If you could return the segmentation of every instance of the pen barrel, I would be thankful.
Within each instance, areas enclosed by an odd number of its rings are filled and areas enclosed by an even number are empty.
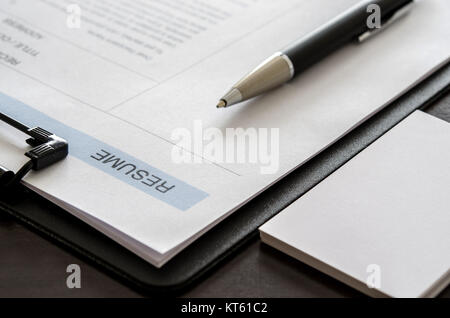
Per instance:
[[[364,1],[351,8],[334,19],[306,36],[302,38],[283,51],[291,60],[295,70],[295,75],[318,62],[339,48],[355,39],[369,29],[367,22],[371,13],[368,9],[370,4],[375,4],[379,6],[381,10],[381,22],[388,20],[395,12],[409,3],[413,2],[413,0],[372,0],[368,1]]]

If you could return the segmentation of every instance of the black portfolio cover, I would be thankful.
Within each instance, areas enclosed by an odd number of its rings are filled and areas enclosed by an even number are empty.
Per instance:
[[[188,287],[228,257],[232,256],[239,248],[258,235],[257,228],[308,191],[414,111],[426,107],[450,89],[450,65],[446,64],[432,75],[327,149],[301,167],[254,199],[200,238],[160,269],[154,267],[115,242],[68,213],[23,187],[11,194],[0,194],[0,208],[42,235],[97,265],[104,270],[132,286],[147,292],[160,294],[164,292],[177,293]]]

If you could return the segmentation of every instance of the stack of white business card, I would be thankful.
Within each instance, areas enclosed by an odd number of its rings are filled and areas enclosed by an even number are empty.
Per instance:
[[[382,297],[434,297],[450,283],[450,124],[417,110],[410,116],[261,228],[261,237],[264,242],[371,296]]]

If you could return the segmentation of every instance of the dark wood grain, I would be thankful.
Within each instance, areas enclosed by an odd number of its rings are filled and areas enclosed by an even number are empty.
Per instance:
[[[106,275],[98,269],[58,247],[21,225],[5,214],[0,212],[0,297],[140,297],[144,296]],[[228,261],[183,295],[189,297],[364,297],[363,295],[339,282],[263,244],[258,240],[254,240]],[[77,264],[81,266],[82,289],[68,289],[66,285],[66,269],[69,264]],[[450,122],[450,94],[425,111]],[[450,298],[450,287],[439,296]]]

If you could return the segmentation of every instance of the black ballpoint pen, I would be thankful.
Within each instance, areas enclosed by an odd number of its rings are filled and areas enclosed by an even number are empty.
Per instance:
[[[359,3],[323,26],[302,38],[283,51],[277,53],[259,66],[236,84],[220,100],[216,108],[225,108],[260,95],[287,82],[306,69],[324,58],[344,45],[354,40],[363,41],[392,23],[409,11],[414,1],[410,0],[367,0]],[[370,15],[370,5],[376,5],[380,8],[381,28],[370,29],[367,22]]]

